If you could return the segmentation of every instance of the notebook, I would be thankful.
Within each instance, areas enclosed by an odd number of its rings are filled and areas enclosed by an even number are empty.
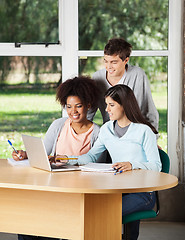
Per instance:
[[[69,165],[56,166],[58,165],[51,165],[49,162],[45,147],[42,138],[25,135],[22,135],[22,137],[27,154],[29,162],[31,167],[33,167],[48,171],[52,172],[63,171],[70,171],[79,170],[81,169],[77,166]]]
[[[105,163],[88,163],[88,164],[81,166],[80,167],[82,171],[86,171],[101,172],[110,172],[114,173],[115,171],[112,167],[112,162],[111,164]]]

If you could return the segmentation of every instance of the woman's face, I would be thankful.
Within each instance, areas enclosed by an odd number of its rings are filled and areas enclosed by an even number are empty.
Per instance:
[[[124,110],[122,106],[111,98],[109,95],[108,97],[106,97],[105,101],[107,105],[106,110],[108,112],[110,120],[118,120],[118,121],[122,120],[125,116]]]
[[[87,115],[88,107],[83,105],[82,102],[78,96],[69,96],[67,99],[66,103],[66,107],[67,113],[72,122],[76,122],[79,123],[87,120]]]

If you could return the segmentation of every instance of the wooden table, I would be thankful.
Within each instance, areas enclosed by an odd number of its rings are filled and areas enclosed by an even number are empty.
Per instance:
[[[146,170],[135,170],[120,174],[87,172],[73,171],[75,172],[58,172],[52,173],[28,167],[11,166],[4,158],[0,162],[0,232],[17,233],[54,237],[79,240],[102,240],[117,239],[121,240],[122,222],[122,193],[140,192],[160,190],[171,188],[178,184],[178,179],[172,175]]]

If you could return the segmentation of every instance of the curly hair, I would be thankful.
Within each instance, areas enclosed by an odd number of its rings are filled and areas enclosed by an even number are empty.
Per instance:
[[[80,77],[75,77],[71,79],[69,79],[62,83],[58,86],[56,96],[56,100],[64,107],[65,107],[67,100],[68,97],[71,96],[75,96],[79,97],[82,102],[83,105],[84,103],[84,106],[88,106],[89,103],[92,109],[93,108],[97,107],[99,98],[99,94],[100,94],[99,90],[96,85],[96,82],[90,78],[85,76],[78,76]]]
[[[124,61],[128,56],[129,58],[131,53],[132,47],[133,46],[122,38],[112,38],[114,39],[110,39],[106,45],[104,49],[104,54],[107,55],[113,56],[114,55],[119,55],[119,57]]]

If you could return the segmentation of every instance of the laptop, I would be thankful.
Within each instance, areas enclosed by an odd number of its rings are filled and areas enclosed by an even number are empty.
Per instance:
[[[65,171],[70,171],[79,170],[81,169],[77,166],[69,165],[62,165],[58,166],[55,164],[50,164],[46,150],[42,138],[25,135],[22,135],[23,142],[25,147],[30,165],[32,167],[48,171],[52,172]]]

